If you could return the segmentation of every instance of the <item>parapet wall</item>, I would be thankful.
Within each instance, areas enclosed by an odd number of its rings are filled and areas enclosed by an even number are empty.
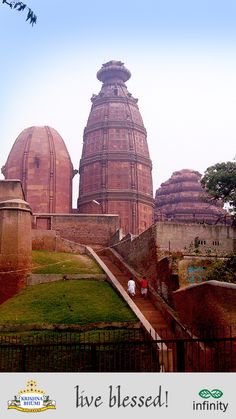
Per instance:
[[[231,325],[236,325],[236,284],[229,284],[224,282],[214,281],[208,281],[201,284],[195,284],[183,289],[178,290],[173,293],[174,306],[182,321],[193,329],[208,329],[223,327]]]
[[[94,245],[107,246],[112,236],[114,236],[119,227],[119,219],[118,215],[100,215],[78,214],[34,214],[33,219],[33,229],[40,230],[54,231],[56,235],[64,239],[77,243],[85,245]],[[54,239],[53,235],[48,234],[44,236],[51,244]]]

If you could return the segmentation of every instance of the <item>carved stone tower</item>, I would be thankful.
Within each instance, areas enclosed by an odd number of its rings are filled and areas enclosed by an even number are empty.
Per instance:
[[[120,61],[110,61],[102,66],[96,77],[103,83],[100,93],[91,97],[92,105],[84,133],[82,157],[80,163],[80,179],[78,209],[80,213],[93,213],[116,214],[120,216],[121,227],[124,233],[139,234],[150,226],[153,222],[153,210],[154,204],[152,184],[152,165],[149,155],[145,128],[139,110],[136,99],[128,92],[125,82],[130,78],[131,74]]]

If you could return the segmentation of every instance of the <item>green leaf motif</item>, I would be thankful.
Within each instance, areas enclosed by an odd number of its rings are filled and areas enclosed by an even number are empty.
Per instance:
[[[211,391],[210,391],[207,389],[203,389],[198,393],[200,397],[207,399],[211,397],[215,398],[219,398],[223,396],[223,392],[222,391],[218,389],[214,389]]]
[[[223,396],[223,392],[222,391],[217,389],[213,389],[211,392],[212,397],[215,398],[219,398]]]
[[[206,399],[206,398],[210,398],[211,397],[211,393],[210,391],[206,389],[202,389],[199,393],[199,396]]]

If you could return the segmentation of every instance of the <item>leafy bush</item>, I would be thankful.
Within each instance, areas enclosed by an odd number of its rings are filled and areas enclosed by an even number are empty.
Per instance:
[[[233,255],[229,257],[224,259],[217,259],[211,266],[208,270],[207,272],[206,279],[209,280],[215,280],[232,283],[236,283],[236,255]]]

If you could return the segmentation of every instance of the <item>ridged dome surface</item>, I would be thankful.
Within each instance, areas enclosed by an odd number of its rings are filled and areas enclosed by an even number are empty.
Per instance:
[[[128,91],[125,83],[131,76],[130,72],[121,61],[112,60],[104,64],[97,74],[97,78],[103,83],[100,93],[91,97],[92,105],[84,133],[82,157],[80,163],[80,179],[78,207],[80,213],[93,213],[116,214],[120,215],[121,227],[125,233],[139,234],[153,223],[153,214],[154,204],[152,184],[152,165],[149,155],[146,130],[137,104],[138,100],[133,97]],[[101,205],[96,205],[95,200]]]
[[[40,127],[34,126],[23,130],[16,140],[10,152],[6,163],[2,170],[6,179],[21,179],[26,201],[30,203],[33,213],[70,213],[72,208],[72,188],[73,168],[69,154],[62,138],[56,130],[47,126]]]
[[[199,172],[188,169],[184,169],[179,171],[174,172],[169,180],[161,184],[161,187],[156,191],[155,198],[155,221],[169,221],[181,223],[205,222],[209,224],[221,223],[225,225],[227,214],[220,202],[213,201],[212,198],[207,195],[201,185],[200,180],[202,176]]]

